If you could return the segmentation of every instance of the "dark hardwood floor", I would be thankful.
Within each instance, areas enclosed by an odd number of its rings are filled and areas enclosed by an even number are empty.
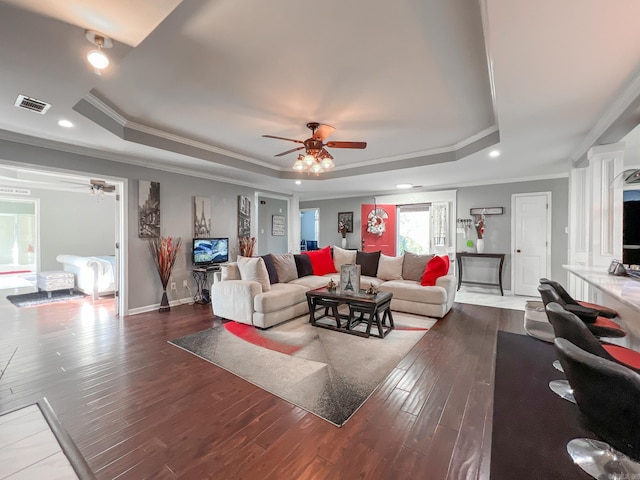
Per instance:
[[[6,411],[47,397],[59,418],[99,479],[361,479],[489,479],[494,360],[497,330],[522,333],[523,312],[463,304],[459,304],[418,343],[344,427],[337,427],[248,383],[230,373],[167,343],[167,341],[217,324],[209,306],[189,305],[174,307],[170,313],[151,313],[115,319],[109,301],[85,301],[20,309],[0,300],[0,370],[5,370],[0,382],[0,411]]]

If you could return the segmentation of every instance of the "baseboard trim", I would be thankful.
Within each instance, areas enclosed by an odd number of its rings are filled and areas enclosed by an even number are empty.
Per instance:
[[[127,316],[134,315],[156,311],[160,308],[160,302],[155,304],[150,305],[129,309]],[[192,297],[185,297],[187,298],[178,299],[170,301],[169,304],[171,307],[176,306],[187,304],[193,304],[194,302]]]

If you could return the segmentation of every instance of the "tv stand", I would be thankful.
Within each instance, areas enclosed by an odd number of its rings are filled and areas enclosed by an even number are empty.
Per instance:
[[[210,304],[209,274],[220,270],[220,265],[203,265],[201,266],[195,266],[192,270],[192,274],[196,284],[196,293],[194,296],[194,302],[202,304]]]

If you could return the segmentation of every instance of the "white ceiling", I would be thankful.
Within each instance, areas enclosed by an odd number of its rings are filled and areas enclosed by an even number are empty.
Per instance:
[[[327,0],[321,4],[305,0],[223,0],[57,1],[15,0],[0,2],[0,138],[50,145],[60,150],[82,150],[99,157],[185,171],[278,192],[299,192],[302,199],[392,192],[396,183],[410,182],[428,189],[562,176],[596,142],[618,138],[635,123],[640,102],[640,3],[635,0],[580,0],[521,2],[510,0],[439,0],[355,1]],[[304,125],[311,120],[335,126],[331,141],[368,141],[366,150],[329,149],[335,158],[336,171],[317,178],[293,173],[290,168],[297,155],[273,156],[298,144],[261,137],[268,134],[303,140],[310,134]],[[102,76],[96,76],[83,58],[93,46],[84,38],[85,29],[95,29],[113,38],[112,64]],[[46,116],[20,110],[12,105],[20,93],[53,104]],[[56,124],[63,117],[75,122],[75,128],[65,130]],[[500,158],[488,158],[489,149],[500,148]],[[0,184],[9,183],[11,176],[0,173]]]

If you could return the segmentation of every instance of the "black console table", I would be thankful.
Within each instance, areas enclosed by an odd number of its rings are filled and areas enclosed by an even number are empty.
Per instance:
[[[505,254],[497,253],[480,253],[458,252],[456,255],[458,266],[458,285],[457,290],[459,290],[462,283],[483,286],[495,286],[500,288],[501,295],[504,295],[503,291],[502,276]],[[498,283],[480,282],[463,280],[463,258],[487,258],[498,259],[499,263],[496,265],[498,269]]]
[[[206,304],[210,303],[209,278],[209,274],[220,270],[220,266],[213,266],[209,267],[196,267],[191,271],[196,284],[196,293],[194,296],[194,302],[202,304]]]

